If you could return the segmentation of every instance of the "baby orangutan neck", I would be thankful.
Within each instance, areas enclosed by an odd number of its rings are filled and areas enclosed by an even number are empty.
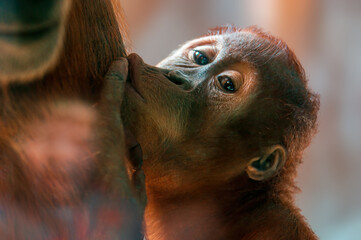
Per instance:
[[[148,203],[145,215],[146,232],[148,240],[178,239],[201,240],[235,239],[246,240],[271,240],[282,239],[287,235],[286,239],[317,239],[295,207],[289,202],[285,202],[274,196],[265,189],[247,190],[235,182],[229,184],[227,189],[223,188],[215,189],[211,191],[199,189],[198,193],[191,193],[181,196],[171,196],[170,198],[162,197],[166,194],[155,191],[151,188],[147,188],[148,199]],[[243,181],[248,181],[244,177]]]
[[[181,239],[222,239],[224,235],[222,230],[223,226],[218,217],[219,210],[213,199],[204,199],[204,196],[199,196],[192,199],[181,198],[179,199],[163,199],[161,200],[156,197],[150,199],[148,194],[148,205],[145,217],[145,226],[147,239],[172,239],[176,240]]]

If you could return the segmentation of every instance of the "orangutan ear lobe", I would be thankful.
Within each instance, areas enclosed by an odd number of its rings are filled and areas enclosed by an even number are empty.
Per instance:
[[[263,156],[251,159],[248,164],[246,170],[247,173],[250,178],[257,181],[262,181],[268,179],[277,173],[278,170],[281,169],[284,164],[286,157],[286,153],[285,148],[280,145],[277,145],[270,147],[265,151]]]

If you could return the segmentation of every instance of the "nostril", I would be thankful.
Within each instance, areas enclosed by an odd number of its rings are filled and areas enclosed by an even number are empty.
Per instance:
[[[181,85],[184,84],[184,81],[180,78],[176,76],[169,75],[168,78],[168,79],[177,85]]]
[[[167,78],[172,82],[177,85],[184,85],[188,83],[188,81],[186,79],[180,72],[176,71],[171,71],[167,74]]]
[[[180,88],[184,90],[188,90],[192,89],[192,85],[190,80],[189,82],[188,76],[182,73],[184,72],[177,70],[171,70],[163,68],[157,68],[158,70],[162,72],[165,77],[171,82],[176,85]]]

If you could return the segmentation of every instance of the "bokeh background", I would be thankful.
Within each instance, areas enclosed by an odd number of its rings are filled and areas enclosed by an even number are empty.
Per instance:
[[[296,198],[297,204],[320,239],[331,240],[361,240],[361,92],[361,0],[187,0],[121,0],[129,27],[130,48],[141,56],[148,64],[156,64],[180,44],[206,33],[209,28],[226,24],[234,24],[241,27],[257,25],[284,39],[296,53],[305,68],[311,87],[321,95],[321,108],[319,116],[319,132],[305,153],[304,162],[299,171],[298,184],[302,191]]]

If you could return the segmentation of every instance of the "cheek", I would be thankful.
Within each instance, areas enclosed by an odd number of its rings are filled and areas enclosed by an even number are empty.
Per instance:
[[[177,101],[169,101],[165,102],[159,106],[155,106],[155,108],[150,108],[149,115],[151,116],[152,120],[155,124],[154,126],[162,137],[172,141],[176,141],[181,138],[184,133],[185,118],[187,120],[187,113],[183,107],[182,104]]]
[[[147,86],[147,89],[143,88],[143,94],[146,98],[146,102],[137,101],[137,99],[129,93],[129,95],[124,103],[124,108],[126,109],[123,114],[124,117],[130,125],[133,125],[133,129],[140,133],[136,135],[144,135],[148,133],[156,136],[174,141],[181,137],[185,132],[185,128],[188,117],[189,107],[190,103],[186,99],[184,95],[170,88],[166,88],[166,86],[156,86]]]

